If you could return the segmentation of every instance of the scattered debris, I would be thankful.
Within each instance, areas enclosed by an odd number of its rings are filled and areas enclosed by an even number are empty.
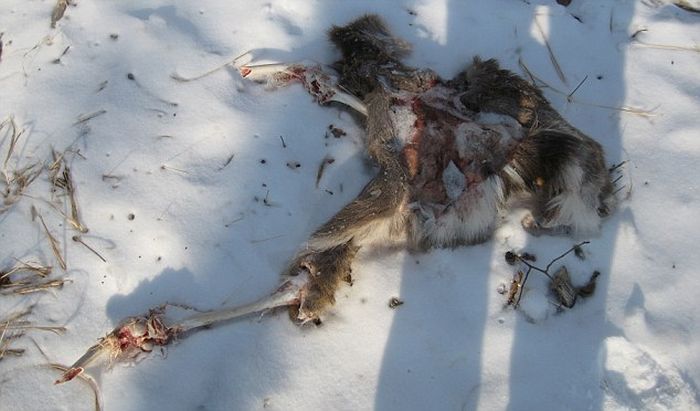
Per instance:
[[[80,115],[75,123],[73,123],[74,126],[88,121],[93,119],[106,113],[107,111],[103,109],[90,113]]]
[[[25,333],[32,330],[45,331],[52,332],[60,336],[66,330],[65,327],[55,326],[40,326],[32,324],[26,317],[31,313],[33,307],[30,307],[23,311],[11,314],[5,318],[0,319],[0,362],[7,356],[22,356],[26,350],[22,348],[12,348],[10,345],[26,335]]]
[[[508,294],[506,305],[515,307],[517,308],[522,292],[522,288],[524,281],[524,277],[525,275],[522,271],[518,270],[512,279]]]
[[[222,165],[222,166],[219,167],[219,171],[223,170],[225,168],[231,163],[235,156],[235,154],[231,154]]]
[[[78,205],[75,193],[75,186],[70,169],[65,160],[65,155],[52,151],[53,161],[48,167],[49,175],[49,180],[52,182],[53,194],[62,191],[68,199],[68,204],[70,211],[70,215],[66,215],[63,211],[59,209],[52,203],[47,202],[57,211],[77,230],[82,233],[87,233],[88,229],[81,221]]]
[[[588,282],[583,287],[578,287],[577,291],[578,295],[585,298],[591,296],[595,292],[597,279],[600,275],[600,271],[594,271],[591,276]]]
[[[568,271],[565,266],[561,266],[554,275],[550,284],[550,288],[554,293],[560,303],[567,308],[572,308],[576,301],[577,293],[575,288],[571,283],[570,277]]]
[[[286,166],[291,169],[297,169],[301,167],[301,165],[299,162],[295,161],[291,161],[286,163]]]
[[[347,134],[343,129],[336,127],[332,124],[328,126],[328,128],[331,134],[336,138],[340,138],[347,135]]]
[[[108,80],[104,80],[104,81],[100,83],[97,90],[96,89],[96,93],[98,93],[104,90],[108,84],[109,82]]]
[[[541,273],[550,279],[550,288],[557,298],[559,304],[567,308],[572,308],[576,301],[577,296],[586,297],[592,295],[595,290],[595,282],[600,273],[596,271],[587,284],[581,287],[574,287],[571,282],[568,271],[565,266],[561,266],[554,274],[550,274],[550,270],[553,264],[572,252],[576,254],[578,258],[583,255],[582,246],[588,244],[588,240],[575,245],[562,254],[550,261],[544,269],[531,264],[537,258],[533,255],[528,253],[518,254],[512,251],[507,251],[504,256],[507,263],[513,265],[519,262],[528,267],[525,272],[518,270],[514,276],[507,296],[506,306],[512,306],[517,309],[521,298],[524,286],[530,274],[533,270]]]
[[[403,301],[396,297],[392,297],[389,301],[388,306],[390,307],[388,308],[394,309],[404,304],[404,301]]]
[[[317,172],[315,185],[317,189],[318,187],[321,179],[325,170],[326,166],[331,164],[335,162],[335,159],[331,157],[327,156],[321,161]]]
[[[70,50],[70,46],[67,46],[60,55],[60,56],[52,61],[53,64],[60,64],[61,62],[61,58],[65,56],[68,52]]]

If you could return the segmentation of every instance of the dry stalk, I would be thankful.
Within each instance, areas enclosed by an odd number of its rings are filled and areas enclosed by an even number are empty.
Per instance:
[[[107,113],[107,111],[103,109],[90,113],[80,115],[75,123],[73,123],[73,126],[83,123],[102,115],[106,113]]]
[[[87,248],[87,249],[93,253],[105,263],[108,261],[92,247],[84,242],[81,237],[76,235],[72,237],[72,240],[81,244]]]
[[[616,111],[637,115],[641,117],[648,118],[654,117],[658,114],[654,113],[658,106],[650,110],[646,110],[638,108],[626,106],[621,106],[619,107],[592,103],[580,100],[573,97],[573,93],[567,93],[552,86],[534,74],[526,65],[522,59],[519,59],[519,65],[521,68],[530,79],[531,83],[542,88],[547,88],[558,94],[565,96],[568,102],[583,105]]]
[[[53,253],[61,268],[61,269],[65,271],[67,267],[64,259],[61,254],[60,247],[58,242],[55,238],[50,232],[42,216],[34,206],[32,206],[32,216],[38,216],[47,236],[49,242]]]
[[[48,291],[55,288],[61,288],[65,284],[72,281],[69,279],[55,279],[40,283],[21,282],[10,285],[4,285],[1,287],[10,289],[1,293],[5,295],[9,294],[24,295],[39,292]]]
[[[60,154],[55,151],[52,152],[53,162],[48,166],[49,178],[53,187],[53,193],[62,190],[68,198],[68,205],[70,209],[70,217],[50,202],[47,203],[57,211],[77,230],[82,233],[88,232],[88,228],[80,221],[80,215],[75,193],[75,186],[70,169],[66,162],[64,153]]]
[[[560,79],[564,84],[568,84],[565,76],[554,54],[552,49],[542,28],[536,15],[534,20],[537,27],[542,37],[548,52],[550,60],[557,74]]]
[[[29,272],[31,276],[37,275],[42,278],[46,277],[50,274],[52,270],[52,266],[43,266],[38,263],[28,262],[23,262],[17,259],[18,263],[8,270],[4,270],[0,271],[0,286],[10,281],[10,276],[14,276],[12,275],[23,272]]]
[[[10,343],[24,336],[26,332],[31,330],[48,331],[60,335],[65,331],[65,327],[49,326],[39,326],[33,325],[30,321],[22,319],[30,314],[33,307],[30,307],[23,311],[12,314],[0,321],[0,361],[6,355],[20,356],[24,353],[25,349],[14,349],[9,347]]]

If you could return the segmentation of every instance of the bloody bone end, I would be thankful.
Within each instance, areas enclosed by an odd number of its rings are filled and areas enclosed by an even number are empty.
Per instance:
[[[245,66],[244,66],[240,68],[239,69],[240,75],[245,78],[246,77],[253,71],[249,68]]]
[[[78,367],[76,368],[70,368],[65,372],[63,373],[61,377],[54,382],[55,385],[61,384],[72,380],[79,375],[83,373],[84,369],[82,367]]]

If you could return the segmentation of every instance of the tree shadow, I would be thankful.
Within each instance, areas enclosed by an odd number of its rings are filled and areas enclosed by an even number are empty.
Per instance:
[[[490,241],[477,247],[460,248],[453,251],[436,250],[422,256],[409,256],[402,270],[401,297],[407,302],[395,314],[383,357],[375,402],[375,409],[584,409],[597,410],[603,407],[601,359],[605,356],[604,339],[621,332],[606,321],[605,304],[608,282],[612,279],[611,265],[620,213],[630,214],[630,210],[620,210],[605,222],[601,234],[587,249],[588,261],[565,260],[577,283],[583,283],[594,269],[601,272],[595,296],[577,305],[572,313],[556,315],[553,307],[547,308],[547,283],[532,279],[524,299],[541,300],[539,317],[503,309],[504,298],[496,294],[496,284],[509,282],[513,270],[502,262],[503,253],[513,248],[533,252],[544,261],[570,247],[574,240],[564,237],[536,238],[523,233],[518,219],[509,218]],[[622,114],[590,104],[618,107],[625,105],[624,50],[616,46],[629,40],[627,31],[634,9],[633,3],[576,2],[567,9],[549,1],[484,3],[447,1],[442,12],[429,9],[417,2],[409,7],[416,19],[408,24],[410,33],[397,32],[416,46],[410,64],[431,67],[448,79],[458,72],[476,55],[486,58],[497,58],[503,66],[526,77],[518,61],[523,62],[532,73],[553,87],[544,89],[545,95],[567,120],[603,145],[610,165],[624,160],[621,145]],[[559,80],[537,24],[542,28],[556,59],[558,50],[568,55],[573,48],[581,56],[572,61],[557,57],[567,81]],[[443,301],[427,302],[425,292],[446,297]],[[434,14],[444,17],[445,31],[429,23],[439,19]],[[584,82],[570,103],[566,97],[580,82]],[[489,393],[489,399],[499,398],[498,403],[484,403],[481,393]],[[500,323],[512,324],[512,337],[500,327]],[[585,22],[610,22],[605,27]],[[440,271],[443,279],[435,280]]]

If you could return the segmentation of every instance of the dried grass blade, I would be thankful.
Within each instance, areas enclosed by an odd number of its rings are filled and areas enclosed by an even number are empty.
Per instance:
[[[552,49],[538,20],[535,16],[535,22],[538,29],[542,37],[548,52],[550,60],[555,69],[558,76],[563,83],[568,85],[566,78],[554,54]]]
[[[68,194],[71,212],[71,216],[68,220],[76,229],[82,233],[87,233],[88,231],[87,227],[80,222],[80,217],[77,202],[75,196],[75,187],[73,183],[72,176],[69,167],[64,163],[64,168],[63,177],[66,184],[65,188]]]
[[[35,330],[48,331],[53,333],[57,335],[61,335],[66,332],[66,328],[61,326],[35,326],[28,322],[27,320],[16,325],[7,325],[6,328],[8,330]]]
[[[99,110],[91,113],[80,115],[75,123],[73,123],[74,126],[88,121],[106,113],[107,111],[103,109]]]
[[[61,269],[65,271],[67,267],[64,259],[61,254],[59,245],[57,240],[53,236],[50,232],[41,214],[32,206],[33,211],[32,214],[38,216],[44,229],[52,249],[54,255],[58,262]]]
[[[42,283],[25,285],[12,289],[11,292],[13,294],[24,295],[33,293],[37,292],[48,291],[49,289],[62,287],[66,282],[71,282],[71,280],[65,279],[55,279]]]
[[[17,126],[15,122],[14,117],[10,117],[1,124],[3,126],[7,123],[9,123],[12,129],[12,135],[10,139],[10,143],[6,157],[3,164],[3,168],[6,168],[9,161],[11,157],[19,138],[22,133],[17,131]],[[0,128],[1,130],[3,127]]]

